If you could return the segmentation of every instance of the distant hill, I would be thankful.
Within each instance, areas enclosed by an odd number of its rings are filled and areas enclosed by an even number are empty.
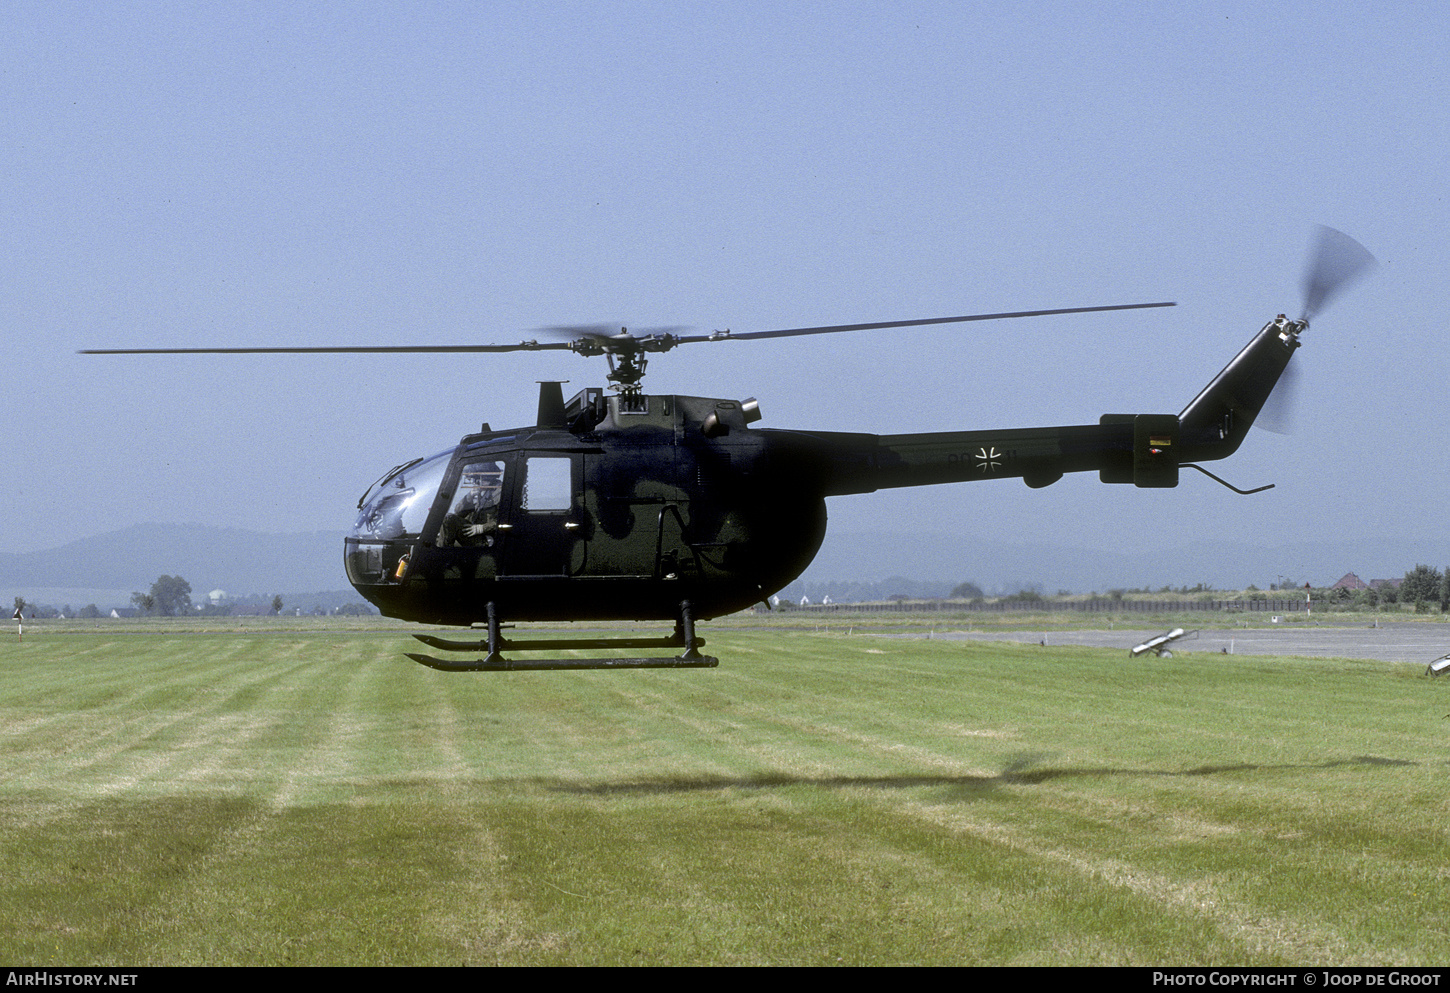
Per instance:
[[[145,591],[160,575],[178,575],[188,581],[197,599],[218,587],[236,595],[349,589],[342,563],[343,531],[325,531],[288,534],[263,534],[246,530],[189,524],[145,524],[71,542],[56,548],[26,553],[0,553],[0,590],[55,589]]]

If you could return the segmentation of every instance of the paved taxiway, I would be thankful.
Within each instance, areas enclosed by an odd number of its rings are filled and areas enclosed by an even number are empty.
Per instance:
[[[1320,626],[1300,621],[1278,627],[1203,630],[1169,646],[1177,658],[1201,653],[1358,658],[1424,665],[1450,652],[1450,624],[1439,622],[1411,623],[1388,623],[1378,627],[1342,627]],[[1126,657],[1132,647],[1163,633],[1165,629],[1120,628],[1106,631],[934,632],[932,638],[1016,642],[1036,644],[1121,648]]]

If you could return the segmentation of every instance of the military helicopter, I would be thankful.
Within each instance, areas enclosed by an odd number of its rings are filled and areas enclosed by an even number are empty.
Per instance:
[[[896,487],[1019,477],[1028,487],[1046,487],[1070,472],[1098,471],[1102,483],[1174,488],[1184,467],[1231,485],[1196,464],[1233,455],[1284,372],[1310,320],[1329,296],[1373,262],[1367,251],[1341,233],[1323,228],[1306,277],[1303,317],[1271,319],[1182,412],[1106,414],[1090,425],[886,435],[751,427],[762,417],[757,401],[645,393],[641,385],[649,357],[687,345],[1165,307],[1168,302],[1000,313],[738,333],[682,334],[677,327],[634,331],[596,326],[541,329],[547,338],[500,345],[216,348],[87,350],[86,354],[261,353],[490,353],[559,350],[608,359],[612,392],[592,386],[565,400],[560,382],[541,382],[534,424],[498,431],[485,424],[449,449],[392,467],[363,493],[343,551],[349,581],[386,616],[419,623],[483,628],[483,640],[461,641],[414,635],[436,651],[484,653],[481,659],[453,660],[409,652],[414,661],[445,671],[716,666],[718,659],[703,654],[695,623],[763,603],[807,569],[826,535],[826,498]],[[506,622],[615,620],[674,621],[673,633],[658,638],[524,639],[503,637]],[[503,653],[598,649],[674,648],[680,654],[655,657],[518,659]]]

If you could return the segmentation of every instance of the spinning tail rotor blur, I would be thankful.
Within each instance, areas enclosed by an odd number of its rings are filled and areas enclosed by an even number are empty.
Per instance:
[[[1354,239],[1335,229],[1318,224],[1314,231],[1302,283],[1303,303],[1300,320],[1307,324],[1322,311],[1333,297],[1372,270],[1377,263],[1372,254]],[[1257,424],[1270,432],[1287,435],[1293,433],[1294,413],[1298,408],[1302,369],[1300,360],[1289,364],[1261,413]]]
[[[1366,248],[1352,238],[1337,230],[1319,224],[1316,228],[1314,242],[1303,281],[1304,302],[1301,320],[1311,321],[1338,292],[1369,272],[1378,263]]]

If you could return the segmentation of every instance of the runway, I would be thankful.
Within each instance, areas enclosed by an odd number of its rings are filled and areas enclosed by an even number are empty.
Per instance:
[[[1201,653],[1355,658],[1424,665],[1450,652],[1450,624],[1439,622],[1411,623],[1389,623],[1376,627],[1306,626],[1301,622],[1281,627],[1203,630],[1171,644],[1175,658]],[[1162,629],[1121,628],[1108,631],[934,632],[932,638],[1016,642],[1032,644],[1073,645],[1122,649],[1127,656],[1131,648],[1166,632]]]

